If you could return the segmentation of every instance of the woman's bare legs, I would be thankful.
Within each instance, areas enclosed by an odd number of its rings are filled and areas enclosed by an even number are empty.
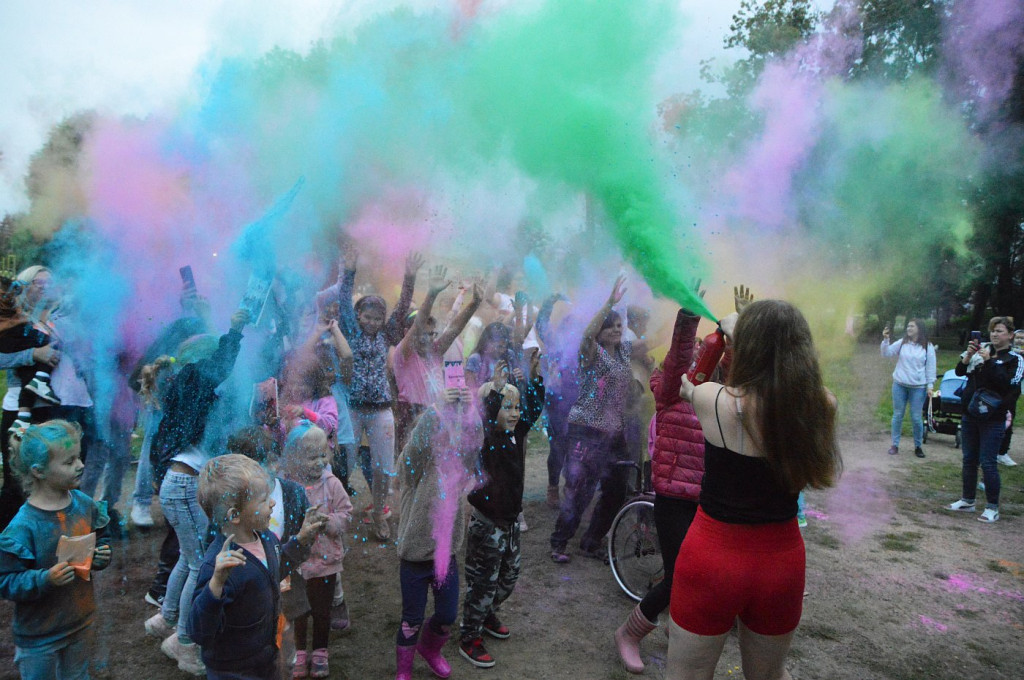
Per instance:
[[[716,666],[721,654],[728,633],[717,636],[703,636],[686,631],[670,619],[668,624],[670,632],[667,663],[665,676],[666,680],[712,680]]]
[[[785,666],[786,658],[792,642],[793,632],[787,634],[774,636],[762,635],[753,632],[740,621],[739,625],[739,643],[741,655],[743,673],[746,680],[792,680]]]

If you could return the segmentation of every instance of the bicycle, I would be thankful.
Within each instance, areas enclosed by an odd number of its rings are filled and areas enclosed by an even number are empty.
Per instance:
[[[614,518],[609,532],[608,551],[608,562],[614,577],[624,592],[635,601],[640,601],[652,587],[664,578],[664,567],[654,519],[654,497],[650,477],[650,463],[646,462],[643,469],[638,464],[631,461],[621,461],[618,465],[629,466],[635,468],[638,492],[623,505]]]

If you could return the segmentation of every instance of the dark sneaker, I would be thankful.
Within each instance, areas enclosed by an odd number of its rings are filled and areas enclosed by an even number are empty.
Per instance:
[[[40,399],[53,405],[61,405],[61,401],[51,389],[49,382],[34,377],[24,388],[26,390],[35,394]]]
[[[497,618],[496,614],[492,613],[483,621],[483,630],[493,637],[500,639],[507,639],[510,635],[510,629],[506,626]]]
[[[483,644],[483,640],[479,637],[463,639],[460,643],[459,648],[460,655],[473,665],[480,668],[488,668],[493,667],[496,663],[494,659],[487,651]]]
[[[898,453],[898,447],[896,446],[891,446],[888,451],[889,456],[890,455],[897,455]]]
[[[925,458],[925,454],[922,448],[920,447],[915,447],[915,449],[914,453],[916,457],[921,458]]]
[[[564,552],[560,550],[552,550],[550,557],[552,561],[557,564],[563,564],[567,563],[572,559],[569,555]]]

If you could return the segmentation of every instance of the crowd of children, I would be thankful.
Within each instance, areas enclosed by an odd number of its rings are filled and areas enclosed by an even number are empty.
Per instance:
[[[330,677],[329,635],[350,625],[342,577],[349,523],[365,524],[381,543],[396,545],[402,609],[396,639],[396,680],[411,679],[416,655],[441,679],[452,673],[443,651],[457,622],[457,653],[476,668],[496,665],[482,635],[505,639],[512,633],[498,615],[520,577],[527,438],[544,432],[549,440],[547,505],[560,511],[550,541],[551,561],[569,563],[572,552],[602,558],[601,540],[626,493],[627,462],[635,462],[646,425],[644,394],[649,379],[659,414],[651,426],[658,527],[668,575],[696,511],[703,470],[703,437],[693,409],[678,396],[695,351],[696,316],[681,310],[664,368],[651,375],[646,310],[630,305],[625,323],[615,310],[626,294],[622,276],[588,324],[572,312],[552,321],[559,294],[534,307],[503,269],[498,281],[450,281],[444,265],[429,269],[425,296],[413,311],[416,278],[425,261],[414,253],[406,261],[400,296],[389,317],[384,297],[354,293],[359,253],[348,247],[340,259],[338,281],[311,299],[309,321],[292,323],[297,341],[282,342],[255,392],[260,395],[242,417],[226,412],[225,384],[235,368],[251,313],[240,308],[223,336],[210,335],[209,313],[193,293],[186,316],[170,325],[125,378],[137,395],[141,452],[130,517],[137,527],[154,525],[150,505],[156,495],[167,527],[148,602],[161,607],[143,626],[182,672],[214,678],[281,678]],[[1,281],[0,356],[24,386],[4,436],[11,444],[3,472],[13,471],[28,497],[0,536],[0,596],[15,601],[15,661],[24,678],[87,678],[94,607],[90,574],[109,564],[116,517],[78,488],[83,478],[82,427],[64,420],[44,420],[64,396],[50,388],[49,370],[61,360],[44,323],[34,320],[25,302],[24,282]],[[672,580],[667,577],[635,610],[613,637],[627,670],[642,672],[639,644],[668,606]],[[358,468],[365,478],[370,500],[353,508],[353,474]],[[577,552],[569,547],[593,496],[600,493]],[[740,289],[737,310],[752,298]],[[397,491],[397,523],[389,504]],[[464,568],[464,589],[460,593],[459,562]]]

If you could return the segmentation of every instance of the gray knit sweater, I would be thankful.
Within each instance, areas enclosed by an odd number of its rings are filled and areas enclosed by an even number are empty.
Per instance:
[[[449,521],[453,516],[450,554],[461,553],[466,531],[465,510],[467,493],[477,485],[478,456],[483,437],[482,422],[474,410],[461,416],[446,412],[444,423],[433,405],[421,415],[402,453],[398,468],[400,486],[400,518],[397,539],[398,556],[403,560],[421,562],[433,560],[435,551],[434,524],[438,521]],[[457,428],[452,425],[453,420],[460,421]],[[446,451],[435,451],[440,445]]]

